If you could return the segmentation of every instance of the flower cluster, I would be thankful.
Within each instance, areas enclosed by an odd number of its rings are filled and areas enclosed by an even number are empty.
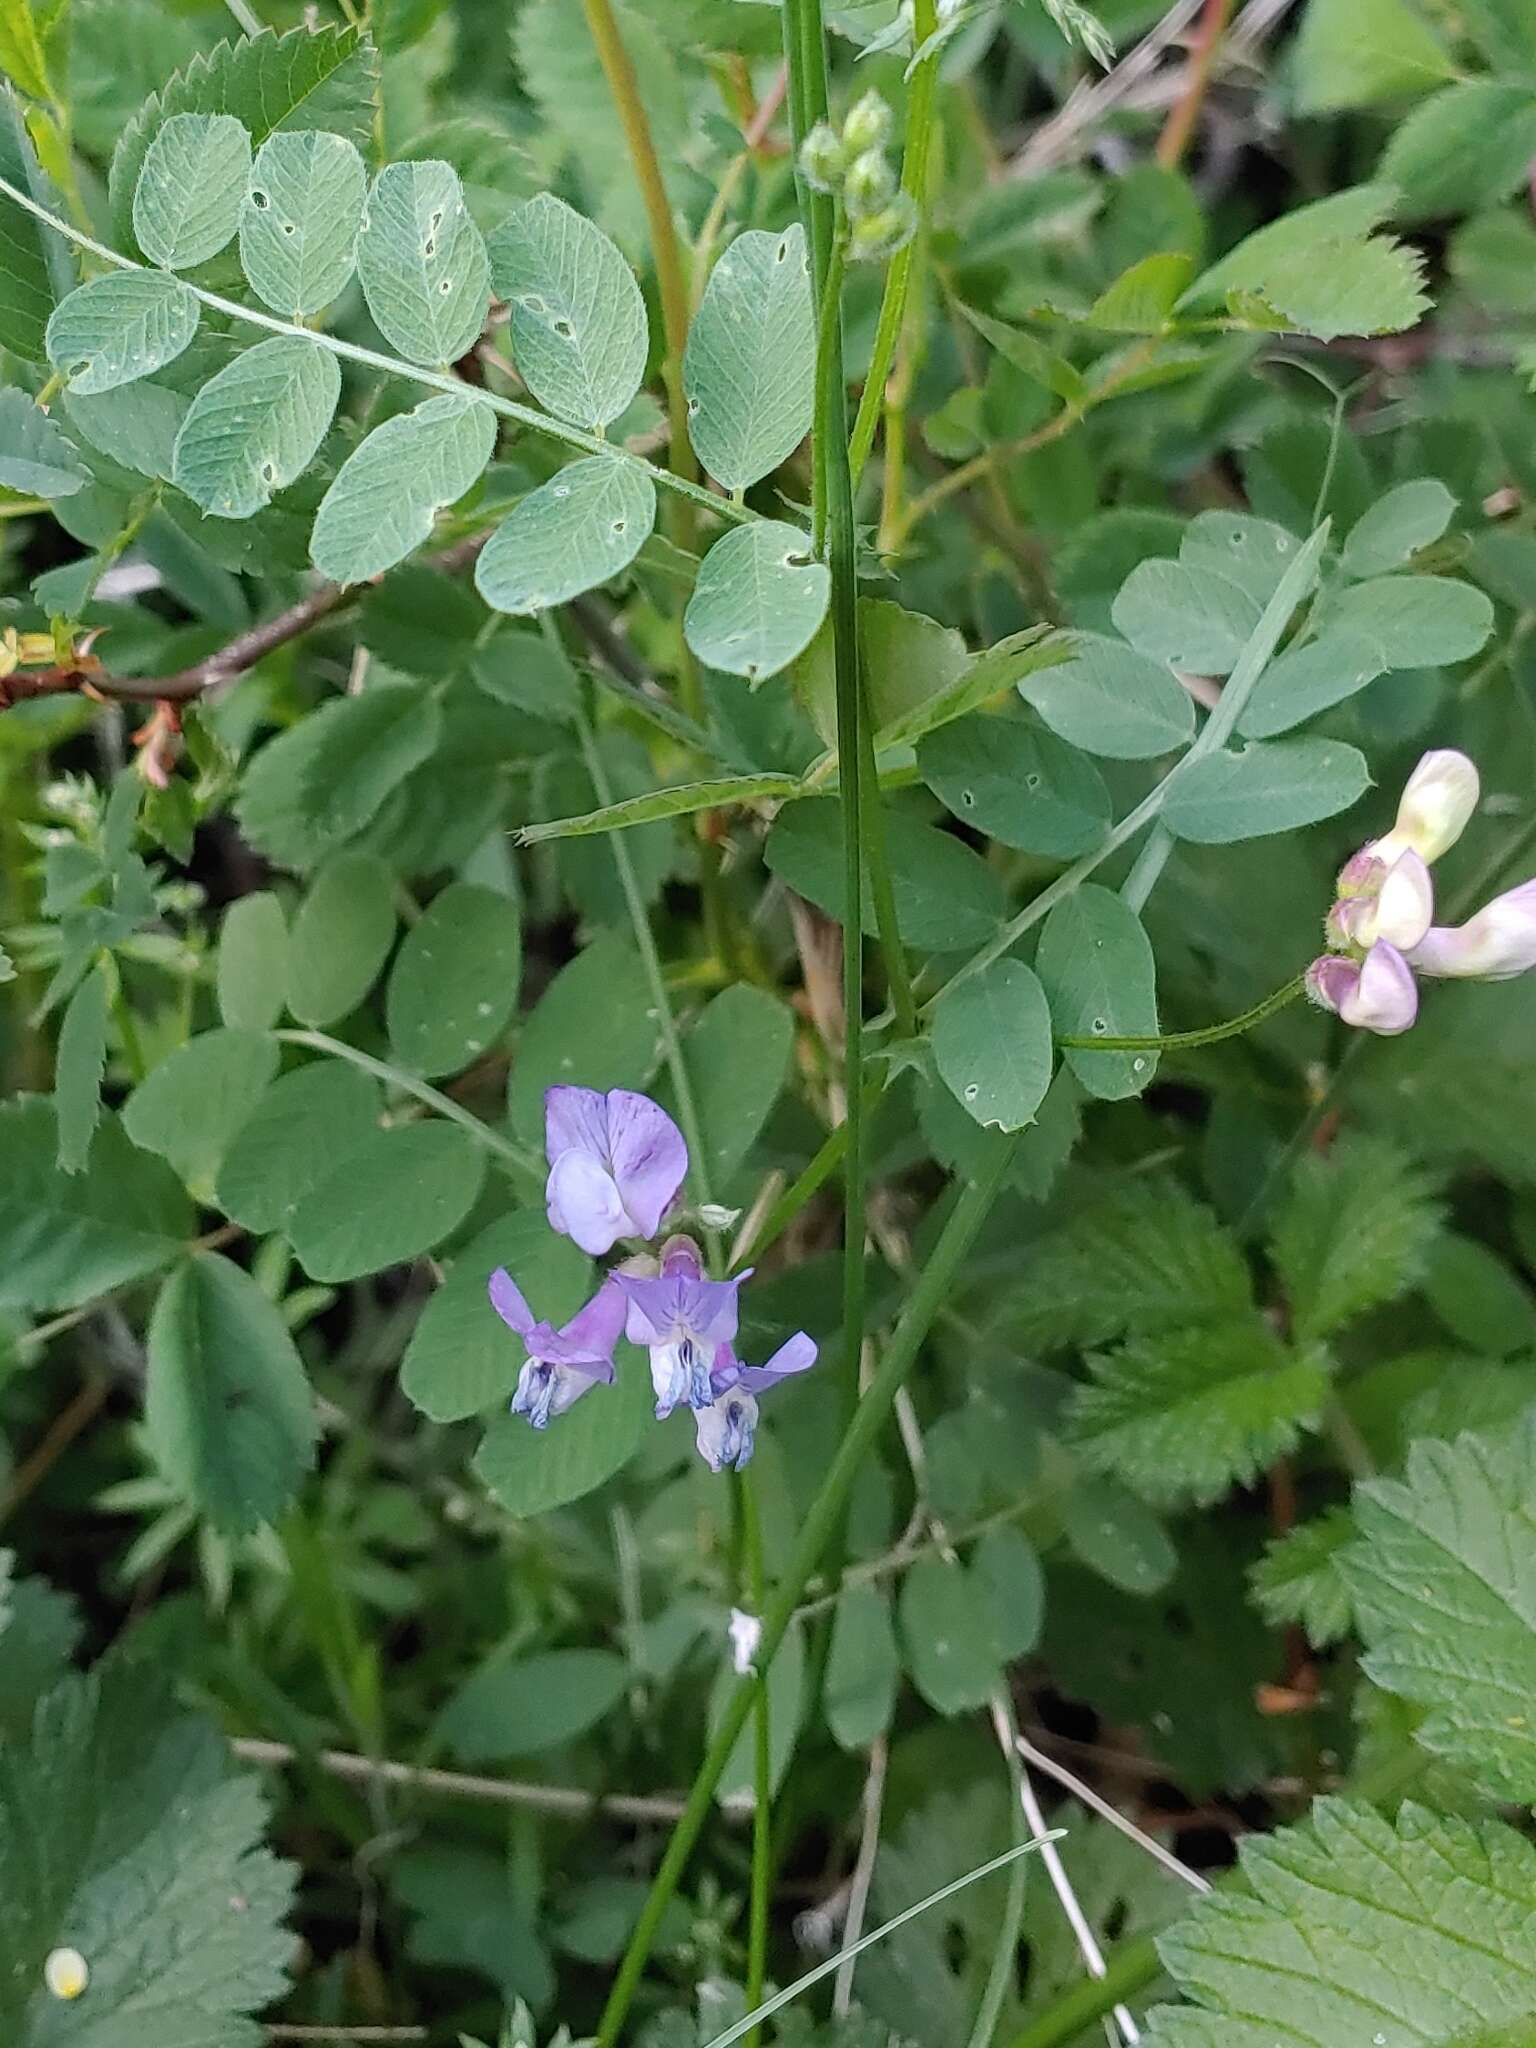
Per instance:
[[[886,153],[891,123],[890,110],[877,92],[870,90],[849,111],[840,134],[827,121],[819,121],[805,138],[799,158],[802,175],[814,189],[840,197],[849,222],[849,254],[854,260],[883,261],[908,242],[916,227],[916,208],[909,194],[899,189]]]
[[[670,1235],[655,1254],[632,1255],[604,1278],[596,1294],[560,1329],[537,1317],[509,1273],[499,1268],[489,1279],[490,1304],[521,1340],[527,1355],[510,1408],[541,1430],[596,1385],[615,1380],[614,1350],[621,1334],[648,1350],[658,1420],[683,1403],[694,1410],[697,1448],[712,1470],[741,1469],[752,1456],[760,1393],[815,1364],[818,1347],[804,1332],[797,1333],[762,1366],[747,1366],[737,1358],[738,1293],[751,1268],[726,1280],[706,1279],[698,1246],[688,1235]],[[546,1092],[547,1212],[551,1227],[599,1258],[623,1240],[647,1242],[657,1237],[681,1190],[690,1163],[683,1135],[661,1106],[638,1092],[558,1086]]]
[[[1383,1035],[1398,1035],[1413,1026],[1418,1010],[1417,974],[1436,978],[1507,979],[1536,967],[1536,878],[1498,897],[1460,927],[1435,926],[1431,864],[1457,841],[1479,802],[1479,777],[1474,763],[1453,749],[1423,755],[1404,789],[1393,830],[1366,844],[1342,867],[1326,927],[1329,950],[1306,971],[1310,998],[1353,1026]]]

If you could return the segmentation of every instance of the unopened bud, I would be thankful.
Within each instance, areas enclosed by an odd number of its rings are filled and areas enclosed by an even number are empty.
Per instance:
[[[740,1218],[741,1210],[714,1203],[700,1204],[697,1214],[700,1222],[706,1229],[724,1230],[733,1226]]]
[[[917,224],[916,209],[908,194],[900,191],[889,206],[854,222],[848,251],[856,261],[884,261],[896,253],[911,239]]]
[[[1376,878],[1375,885],[1335,902],[1327,924],[1330,942],[1367,951],[1379,940],[1385,940],[1405,954],[1418,945],[1431,928],[1434,908],[1433,886],[1428,867],[1416,852],[1406,851]]]
[[[1417,1017],[1418,1000],[1414,974],[1401,954],[1389,944],[1379,941],[1360,963],[1333,954],[1314,960],[1306,975],[1307,994],[1315,1003],[1338,1014],[1346,1024],[1381,1035],[1397,1035],[1409,1029]]]
[[[807,134],[801,148],[799,161],[801,173],[807,183],[820,192],[832,192],[840,189],[847,159],[844,146],[828,122],[820,121]]]
[[[857,221],[879,213],[889,206],[895,195],[895,179],[883,151],[870,148],[855,158],[848,170],[844,187],[845,204],[851,219]]]
[[[865,93],[849,112],[844,123],[842,140],[848,155],[855,156],[883,148],[889,137],[891,128],[891,113],[887,104],[878,92],[872,89]]]

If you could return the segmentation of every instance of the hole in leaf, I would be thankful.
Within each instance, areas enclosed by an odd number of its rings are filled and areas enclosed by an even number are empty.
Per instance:
[[[269,460],[261,465],[261,475],[264,481],[271,485],[275,480],[275,467]]]
[[[553,323],[554,331],[563,338],[570,338],[574,330],[571,322],[565,318],[557,318]]]
[[[452,280],[446,277],[440,282],[439,290],[441,295],[446,295],[452,290]]]
[[[1091,1021],[1090,1030],[1093,1036],[1104,1035],[1108,1030],[1107,1020],[1101,1017],[1094,1017]]]
[[[84,375],[92,366],[92,359],[86,357],[69,366],[65,375],[72,381],[77,379]]]
[[[788,253],[788,244],[787,239],[782,239],[777,246],[775,262],[782,262],[786,260]]]
[[[690,417],[696,415],[700,409],[700,401],[696,398],[690,398],[688,401],[687,410]]]
[[[265,191],[259,188],[253,188],[250,193],[251,204],[258,210],[266,210],[270,204],[269,196]]]
[[[968,1102],[976,1100],[979,1095],[979,1084],[972,1083],[967,1085],[964,1091],[964,1100]]]
[[[1039,773],[1031,773],[1025,776],[1026,787],[1032,791],[1037,790],[1042,782]]]
[[[627,520],[621,517],[613,521],[611,530],[616,535],[622,535],[626,530],[627,524]]]
[[[436,244],[434,237],[429,235],[425,240],[423,246],[423,253],[425,258],[430,259],[435,253]]]
[[[293,236],[296,232],[296,227],[294,223],[285,221],[282,225],[282,231],[285,236]]]
[[[783,557],[783,565],[792,568],[810,567],[812,559],[810,555],[804,552],[791,551]]]
[[[960,792],[961,802],[966,808],[973,808],[976,800],[973,790],[965,789]]]

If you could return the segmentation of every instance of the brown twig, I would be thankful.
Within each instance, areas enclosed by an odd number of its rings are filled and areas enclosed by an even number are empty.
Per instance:
[[[39,1444],[15,1472],[10,1486],[0,1503],[0,1524],[4,1523],[43,1480],[69,1446],[100,1412],[110,1390],[108,1380],[103,1376],[94,1376],[83,1384],[69,1404],[61,1411]]]
[[[1181,163],[1196,126],[1209,83],[1216,52],[1232,14],[1233,0],[1206,0],[1181,96],[1170,111],[1157,144],[1156,160],[1163,169],[1176,169]]]
[[[420,2026],[338,2026],[268,2023],[264,2030],[273,2042],[419,2043],[429,2040],[428,2028]]]
[[[34,671],[18,670],[0,680],[0,712],[25,699],[80,693],[115,702],[188,703],[240,675],[273,651],[304,634],[364,594],[367,586],[323,582],[297,603],[238,636],[202,660],[170,675],[138,678],[112,675],[88,660]],[[427,565],[448,576],[459,572],[474,561],[486,537],[476,534],[432,557]]]

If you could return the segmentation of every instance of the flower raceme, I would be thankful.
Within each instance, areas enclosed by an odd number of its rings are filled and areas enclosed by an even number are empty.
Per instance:
[[[697,1449],[713,1471],[743,1468],[752,1455],[759,1410],[756,1396],[816,1363],[817,1348],[810,1336],[798,1332],[761,1367],[746,1366],[737,1359],[738,1293],[752,1269],[723,1280],[707,1279],[696,1242],[675,1234],[663,1242],[656,1258],[636,1255],[606,1276],[594,1297],[560,1329],[537,1317],[510,1274],[499,1268],[489,1279],[490,1302],[527,1351],[510,1409],[542,1430],[594,1386],[615,1380],[614,1350],[622,1333],[648,1351],[658,1420],[683,1403],[695,1411]],[[652,1240],[675,1205],[689,1166],[686,1142],[672,1118],[652,1099],[631,1091],[558,1086],[546,1091],[547,1213],[551,1227],[592,1256],[602,1256],[622,1240]]]
[[[1424,755],[1406,783],[1392,831],[1360,848],[1339,873],[1336,900],[1325,923],[1329,951],[1313,962],[1305,977],[1310,997],[1351,1025],[1382,1035],[1397,1035],[1412,1027],[1418,1012],[1418,975],[1442,978],[1507,979],[1536,967],[1536,879],[1499,896],[1460,927],[1436,927],[1430,864],[1457,842],[1480,798],[1477,768],[1456,750],[1436,750]]]

